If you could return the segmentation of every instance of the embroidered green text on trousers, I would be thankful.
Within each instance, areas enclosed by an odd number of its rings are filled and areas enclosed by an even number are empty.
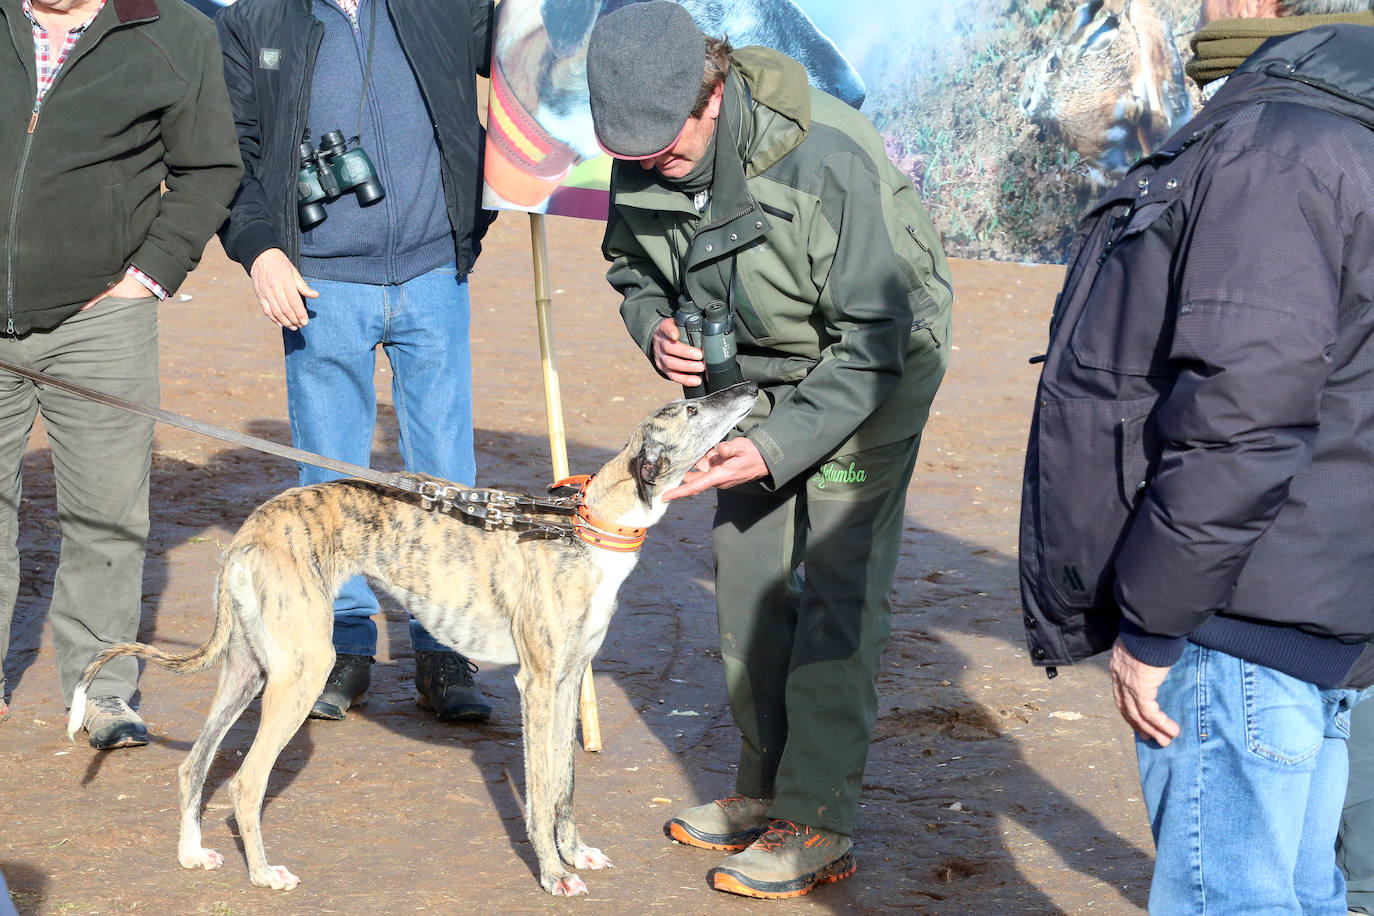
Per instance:
[[[852,461],[847,469],[832,463],[823,464],[818,471],[816,485],[818,489],[824,489],[827,483],[863,483],[866,479],[866,472]]]

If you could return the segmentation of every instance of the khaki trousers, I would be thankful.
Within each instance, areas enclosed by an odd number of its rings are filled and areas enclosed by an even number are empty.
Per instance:
[[[63,695],[68,705],[84,665],[104,646],[136,639],[141,611],[143,561],[149,526],[148,499],[153,421],[0,371],[0,665],[7,651],[19,580],[18,527],[22,461],[36,415],[41,413],[50,443],[56,483],[58,518],[62,540],[49,614]],[[149,406],[159,403],[157,319],[158,300],[148,297],[131,299],[108,298],[49,331],[0,338],[0,359]],[[114,695],[128,700],[137,686],[137,660],[120,659],[106,665],[91,687],[91,696]]]

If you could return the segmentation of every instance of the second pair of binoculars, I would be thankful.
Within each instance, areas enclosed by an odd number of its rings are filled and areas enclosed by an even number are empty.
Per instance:
[[[360,146],[348,151],[343,132],[336,130],[323,134],[318,150],[306,139],[299,145],[298,213],[301,230],[308,230],[324,221],[327,215],[324,204],[337,199],[345,192],[355,192],[359,205],[366,206],[382,199],[386,194],[368,154]]]
[[[724,302],[716,300],[700,308],[688,297],[681,297],[673,317],[679,331],[679,338],[702,351],[705,370],[702,386],[684,387],[684,393],[688,398],[699,397],[745,381],[736,359],[737,353],[733,313]]]

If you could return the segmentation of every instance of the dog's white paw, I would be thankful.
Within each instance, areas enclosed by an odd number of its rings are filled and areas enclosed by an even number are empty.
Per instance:
[[[598,870],[613,867],[611,860],[597,848],[584,846],[574,857],[574,863],[575,868]]]
[[[299,879],[286,868],[282,866],[273,866],[269,865],[262,874],[250,874],[250,879],[255,886],[266,887],[278,890],[292,890],[299,884]]]
[[[569,874],[561,877],[552,884],[549,891],[555,896],[578,896],[587,894],[588,890],[584,882],[576,875]]]
[[[188,852],[181,853],[178,858],[182,867],[190,869],[201,868],[210,870],[221,867],[223,863],[223,856],[213,849],[203,848],[197,848]]]

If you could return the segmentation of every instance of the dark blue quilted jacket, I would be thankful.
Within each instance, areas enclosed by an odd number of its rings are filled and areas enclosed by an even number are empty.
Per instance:
[[[1187,639],[1328,687],[1374,684],[1374,268],[1374,27],[1323,26],[1269,41],[1237,70],[1198,116],[1128,174],[1084,219],[1050,329],[1050,343],[1037,394],[1024,478],[1020,557],[1024,620],[1032,659],[1043,666],[1064,665],[1107,649],[1119,632],[1132,653],[1149,665],[1172,665]]]

